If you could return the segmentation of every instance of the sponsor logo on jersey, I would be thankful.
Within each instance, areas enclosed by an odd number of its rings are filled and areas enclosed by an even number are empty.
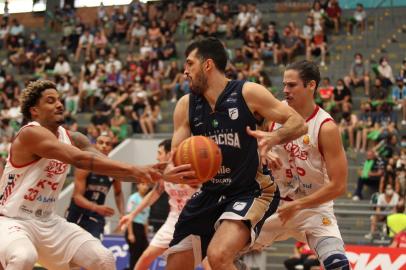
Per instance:
[[[48,164],[46,168],[45,169],[46,174],[47,172],[47,177],[51,178],[55,175],[60,175],[64,173],[65,173],[66,169],[67,169],[68,165],[62,162],[60,162],[56,160],[51,160]]]
[[[331,222],[330,218],[326,217],[322,217],[322,225],[326,226],[331,225],[332,222]]]
[[[211,139],[216,142],[217,145],[225,145],[234,147],[239,148],[241,148],[240,144],[239,135],[237,132],[231,132],[225,133],[219,132],[219,133],[207,136]]]
[[[8,177],[7,184],[5,187],[3,192],[0,196],[0,205],[3,205],[11,194],[15,186],[16,182],[20,176],[20,174],[9,174]]]
[[[247,203],[245,202],[235,202],[233,205],[233,209],[237,211],[241,211],[246,207]]]
[[[303,143],[307,145],[310,143],[310,137],[307,133],[303,138]]]
[[[234,120],[238,119],[239,115],[238,108],[229,108],[228,110],[230,119],[233,120]]]
[[[306,151],[301,150],[299,145],[298,145],[293,142],[290,142],[286,144],[285,143],[284,148],[285,150],[290,153],[290,156],[293,157],[298,158],[302,160],[307,160],[308,158],[308,152]]]

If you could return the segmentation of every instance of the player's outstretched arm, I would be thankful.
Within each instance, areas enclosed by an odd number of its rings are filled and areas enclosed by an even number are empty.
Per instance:
[[[37,126],[33,127],[27,127],[22,130],[17,138],[17,145],[20,151],[24,151],[41,158],[55,159],[74,166],[81,169],[93,171],[93,172],[120,178],[127,181],[140,182],[153,182],[161,178],[161,174],[158,169],[153,166],[137,166],[109,159],[97,153],[80,150],[81,145],[76,146],[76,141],[74,146],[60,142],[53,133],[44,127]]]
[[[279,215],[282,221],[286,221],[296,210],[315,207],[319,205],[335,199],[345,193],[347,184],[348,172],[348,168],[347,161],[342,143],[340,134],[337,125],[332,121],[328,121],[321,126],[319,137],[319,147],[326,163],[326,167],[330,182],[323,186],[319,190],[312,194],[281,206],[278,210]]]
[[[191,132],[189,124],[189,95],[184,95],[178,102],[175,108],[174,115],[174,132],[172,138],[172,156],[181,142],[191,136]],[[186,164],[178,166],[174,166],[172,157],[171,163],[169,163],[164,172],[163,177],[164,181],[194,185],[199,183],[195,176],[195,173],[192,169],[190,164]]]
[[[266,154],[272,146],[288,142],[297,138],[307,132],[307,126],[306,126],[303,118],[293,109],[276,99],[266,88],[258,84],[248,82],[244,84],[243,91],[243,95],[248,106],[254,115],[260,115],[268,122],[276,122],[282,124],[282,127],[276,130],[271,132],[256,130],[252,130],[252,127],[247,127],[247,132],[258,139],[258,144],[261,152],[261,156],[265,158]]]
[[[122,190],[121,181],[116,179],[115,180],[113,184],[114,194],[114,195],[116,206],[119,211],[119,213],[120,217],[124,216],[125,212],[124,207],[124,196]]]

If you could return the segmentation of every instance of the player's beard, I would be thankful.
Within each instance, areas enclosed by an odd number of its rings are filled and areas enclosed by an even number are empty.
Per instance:
[[[200,69],[200,71],[192,81],[191,86],[191,90],[196,94],[203,94],[208,87],[207,78],[207,77],[204,73],[203,69]]]

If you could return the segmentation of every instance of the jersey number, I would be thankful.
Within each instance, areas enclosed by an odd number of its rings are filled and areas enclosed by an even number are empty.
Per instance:
[[[303,168],[299,167],[296,167],[297,174],[300,176],[305,176],[306,172]],[[292,169],[286,169],[286,177],[290,178],[294,178],[293,177]]]

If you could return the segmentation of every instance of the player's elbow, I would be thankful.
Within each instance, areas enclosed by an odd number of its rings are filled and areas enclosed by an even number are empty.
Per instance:
[[[339,185],[335,185],[333,188],[333,192],[334,192],[336,196],[334,197],[339,197],[345,194],[347,189],[347,187],[346,183],[340,183]]]

